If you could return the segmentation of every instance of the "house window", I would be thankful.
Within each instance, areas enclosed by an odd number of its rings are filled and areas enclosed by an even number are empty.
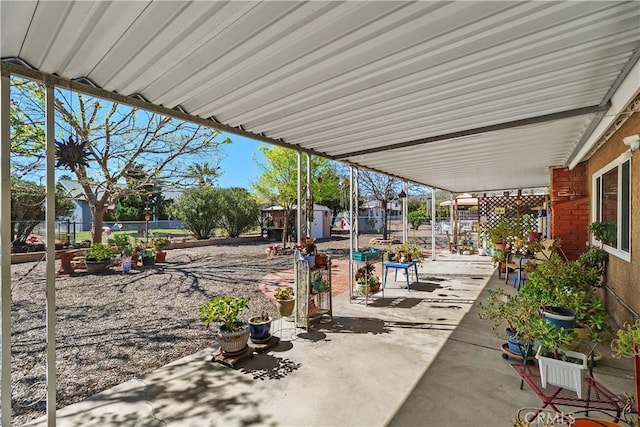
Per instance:
[[[605,249],[612,254],[626,261],[630,261],[631,201],[631,158],[630,153],[626,152],[593,175],[593,181],[592,216],[595,221],[611,224],[613,230],[609,239],[604,244]],[[596,244],[603,243],[595,241]]]

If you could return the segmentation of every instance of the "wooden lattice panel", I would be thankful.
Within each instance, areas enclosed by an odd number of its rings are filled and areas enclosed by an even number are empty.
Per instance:
[[[479,200],[480,232],[485,232],[490,228],[495,227],[501,220],[505,219],[513,224],[517,224],[523,229],[537,229],[538,210],[543,207],[547,197],[546,195],[524,195],[520,196],[495,196],[481,197]]]

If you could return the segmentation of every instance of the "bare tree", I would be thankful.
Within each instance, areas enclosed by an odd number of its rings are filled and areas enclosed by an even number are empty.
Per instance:
[[[362,195],[370,197],[374,200],[380,201],[383,209],[383,234],[382,239],[387,240],[389,235],[388,224],[389,211],[388,207],[389,203],[396,198],[400,188],[401,182],[399,179],[378,173],[373,172],[366,170],[359,170],[359,177],[360,191]]]
[[[148,191],[161,185],[177,185],[189,177],[188,166],[193,163],[202,163],[202,158],[215,163],[220,157],[220,145],[230,142],[229,138],[219,138],[220,132],[216,130],[74,92],[60,89],[56,91],[55,107],[59,132],[64,137],[58,143],[59,155],[71,145],[81,146],[82,159],[77,159],[78,155],[66,156],[67,160],[59,158],[59,164],[70,169],[80,184],[92,215],[92,234],[94,243],[101,240],[104,215],[110,205],[127,196]],[[44,121],[44,105],[41,86],[33,82],[23,82],[15,87],[23,126],[30,127],[42,125]],[[28,134],[38,136],[38,132],[33,131]]]

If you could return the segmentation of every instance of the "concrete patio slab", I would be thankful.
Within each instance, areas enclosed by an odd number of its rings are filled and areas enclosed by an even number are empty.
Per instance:
[[[507,286],[496,278],[489,258],[446,254],[435,262],[425,261],[418,272],[420,280],[407,292],[401,279],[388,283],[383,298],[372,298],[366,306],[362,300],[349,301],[348,292],[334,297],[334,319],[307,331],[300,329],[293,335],[293,325],[284,322],[280,331],[278,321],[272,326],[284,338],[272,351],[244,360],[235,370],[210,361],[216,348],[211,347],[58,411],[58,426],[230,426],[253,425],[293,426],[427,426],[508,425],[520,406],[540,406],[536,397],[529,389],[519,390],[519,378],[501,356],[500,340],[494,337],[489,324],[479,321],[474,303],[486,287]],[[632,391],[633,375],[625,365],[597,368],[597,377],[614,391]],[[41,419],[28,425],[39,426],[47,424]]]

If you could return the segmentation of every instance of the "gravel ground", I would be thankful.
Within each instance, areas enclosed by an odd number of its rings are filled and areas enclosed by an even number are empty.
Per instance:
[[[266,242],[169,250],[166,264],[159,264],[154,268],[139,268],[126,275],[113,268],[109,274],[64,276],[56,277],[56,343],[58,384],[57,407],[63,407],[212,345],[212,332],[204,329],[197,315],[197,307],[217,295],[250,296],[250,306],[242,316],[249,317],[265,311],[275,314],[275,305],[258,290],[257,282],[268,273],[293,268],[287,257],[267,258]],[[46,413],[45,353],[45,262],[12,265],[12,367],[14,425],[21,425]],[[332,241],[320,243],[318,248],[336,258],[348,255],[348,236],[337,236]],[[364,235],[363,246],[370,240]]]

